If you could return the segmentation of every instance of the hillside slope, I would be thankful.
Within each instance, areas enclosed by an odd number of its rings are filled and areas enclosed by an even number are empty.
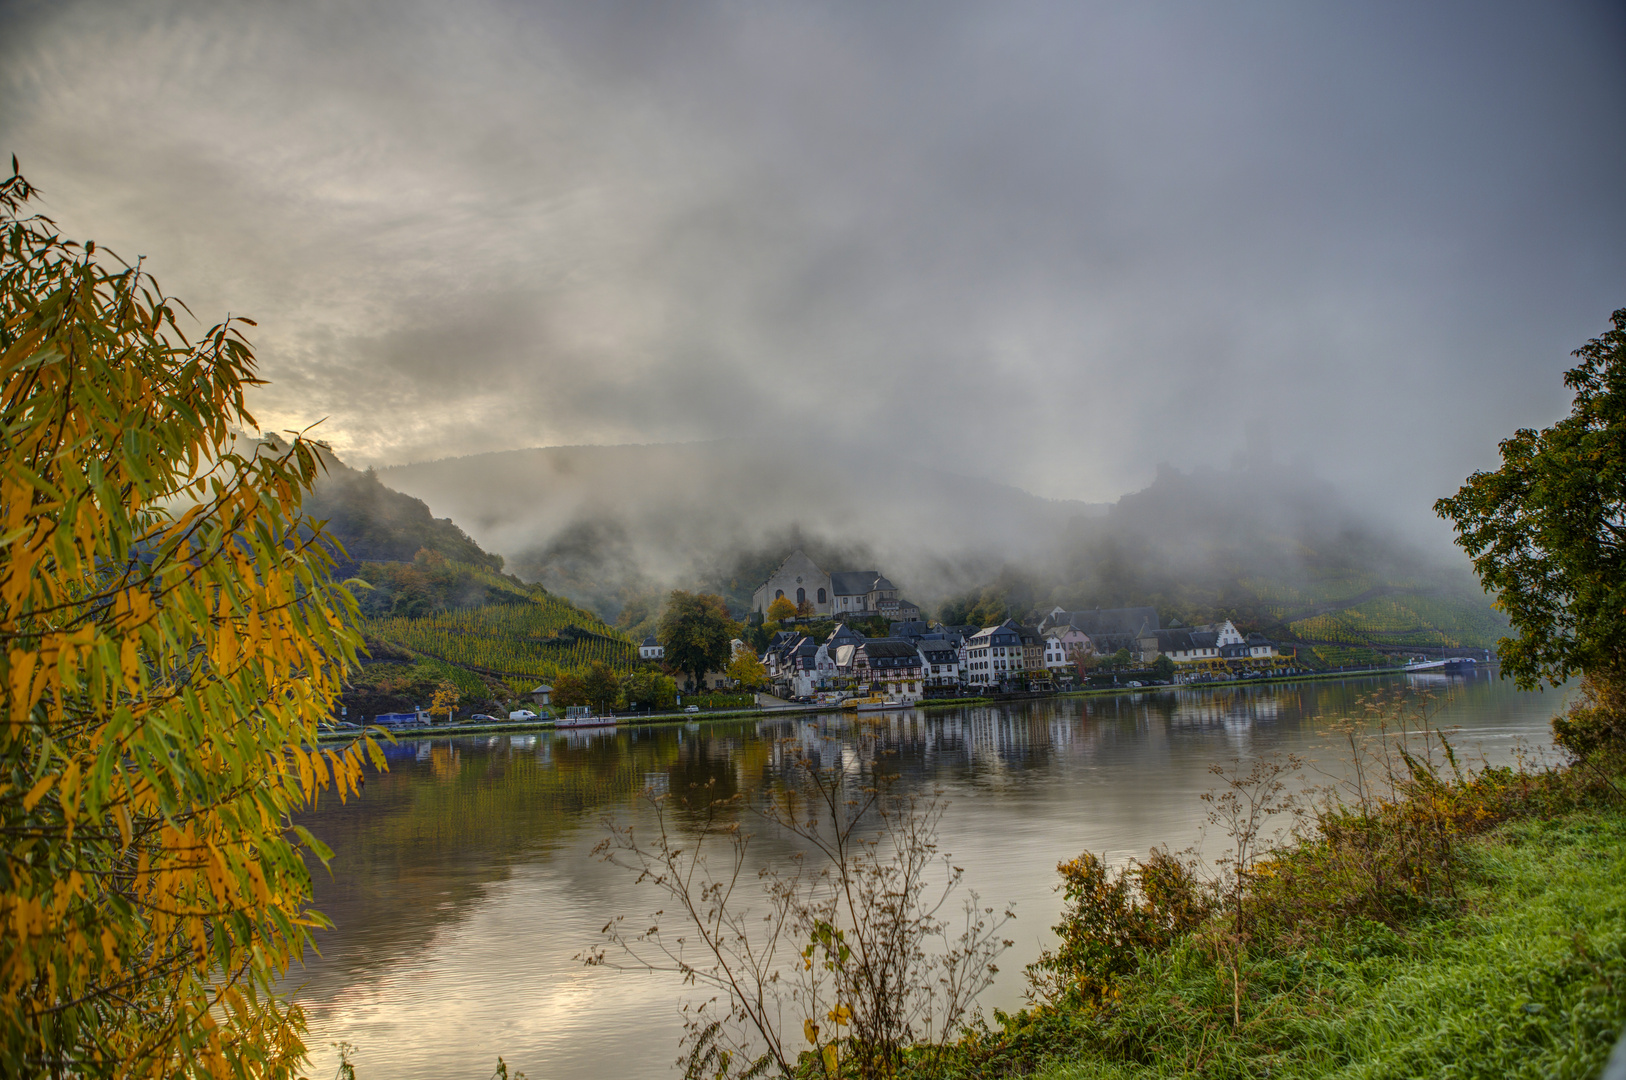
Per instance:
[[[1151,486],[1122,498],[1105,518],[1072,529],[1055,599],[1067,607],[1140,603],[1156,605],[1166,618],[1190,625],[1229,617],[1245,630],[1309,646],[1312,660],[1332,664],[1363,662],[1377,653],[1400,654],[1420,650],[1493,648],[1509,624],[1481,589],[1464,559],[1427,548],[1347,505],[1334,490],[1299,471],[1268,467],[1183,473],[1164,469]]]
[[[444,683],[457,687],[463,712],[495,709],[541,682],[601,660],[620,672],[632,668],[637,652],[627,637],[594,614],[503,571],[503,557],[486,552],[450,519],[434,517],[424,502],[384,486],[373,472],[358,472],[329,459],[327,471],[306,503],[307,514],[322,521],[343,550],[338,571],[353,578],[369,653],[342,702],[357,717],[425,706]]]
[[[671,445],[558,447],[484,454],[381,469],[382,480],[454,517],[489,549],[504,552],[512,569],[613,619],[627,598],[653,588],[680,585],[719,592],[741,611],[755,585],[794,546],[816,549],[840,568],[883,567],[908,597],[926,605],[984,578],[1007,559],[1039,557],[1071,519],[1104,512],[1104,506],[1042,499],[1016,488],[894,455],[873,454],[848,445],[740,439]],[[925,449],[919,457],[946,462],[957,456]]]
[[[379,476],[451,514],[485,545],[503,552],[512,571],[631,629],[648,627],[664,589],[679,586],[717,592],[742,614],[755,587],[788,552],[799,547],[828,568],[875,567],[897,582],[905,597],[958,624],[975,612],[990,621],[1063,607],[1154,605],[1171,624],[1230,618],[1247,630],[1306,645],[1311,662],[1337,664],[1424,649],[1493,647],[1506,626],[1457,552],[1401,534],[1308,472],[1259,460],[1232,469],[1160,470],[1152,483],[1108,506],[1040,499],[1017,489],[894,457],[877,458],[855,449],[726,440],[705,444],[554,448],[487,454],[384,469]],[[972,460],[975,446],[968,444],[926,460]]]

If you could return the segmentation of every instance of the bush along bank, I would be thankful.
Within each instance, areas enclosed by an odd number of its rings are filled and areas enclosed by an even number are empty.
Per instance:
[[[1059,867],[1066,899],[1057,945],[1029,969],[1033,1006],[1012,1015],[997,1012],[916,1074],[946,1077],[1037,1075],[1055,1079],[1148,1077],[1597,1077],[1626,1021],[1626,756],[1617,742],[1597,747],[1565,767],[1465,768],[1448,737],[1390,703],[1373,737],[1348,727],[1349,777],[1309,798],[1289,796],[1293,761],[1217,770],[1218,788],[1209,798],[1209,825],[1226,839],[1227,854],[1205,869],[1188,855],[1161,850],[1117,870],[1088,853]],[[1284,842],[1270,842],[1265,829],[1285,816],[1296,824]]]

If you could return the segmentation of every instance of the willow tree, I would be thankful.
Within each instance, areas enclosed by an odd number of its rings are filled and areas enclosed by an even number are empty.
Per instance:
[[[252,351],[231,319],[190,340],[176,321],[181,308],[149,276],[95,248],[63,240],[49,219],[29,213],[30,185],[14,171],[0,190],[0,710],[0,927],[0,1076],[286,1076],[302,1059],[303,1016],[272,989],[322,918],[308,909],[310,878],[302,852],[329,854],[290,819],[326,788],[342,798],[357,790],[365,744],[324,752],[315,743],[359,642],[347,621],[354,604],[331,576],[319,532],[300,528],[298,507],[320,464],[300,439],[270,451],[235,434],[254,425],[243,396],[256,383]]]

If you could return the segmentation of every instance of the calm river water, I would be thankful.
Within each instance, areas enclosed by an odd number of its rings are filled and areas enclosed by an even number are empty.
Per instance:
[[[759,797],[779,782],[786,738],[819,752],[824,760],[873,761],[879,751],[907,790],[941,789],[949,801],[940,840],[987,903],[1015,905],[1014,946],[1000,961],[1002,975],[980,1002],[986,1008],[1021,1004],[1024,965],[1037,956],[1059,911],[1055,865],[1087,848],[1119,861],[1162,843],[1181,848],[1199,839],[1210,764],[1293,752],[1337,772],[1341,744],[1327,729],[1341,717],[1359,714],[1363,696],[1419,688],[1397,676],[1285,685],[1159,692],[854,718],[838,714],[525,736],[408,740],[390,749],[390,771],[370,777],[363,797],[347,805],[325,804],[305,822],[336,851],[331,875],[317,869],[317,903],[337,926],[318,937],[322,951],[288,979],[310,1017],[313,1077],[333,1076],[338,1059],[329,1044],[349,1041],[360,1080],[490,1078],[498,1055],[534,1080],[671,1078],[681,1030],[682,989],[672,977],[586,968],[575,960],[612,915],[642,916],[657,902],[626,873],[591,856],[609,817],[626,822],[645,812],[639,793],[714,781],[719,793]],[[1428,684],[1459,747],[1475,758],[1504,762],[1524,747],[1550,748],[1547,724],[1564,694],[1524,694],[1483,675]],[[783,858],[789,849],[767,841],[752,848],[764,859]]]

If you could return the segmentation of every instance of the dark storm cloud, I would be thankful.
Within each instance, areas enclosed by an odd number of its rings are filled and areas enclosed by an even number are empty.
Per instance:
[[[1275,449],[1418,512],[1493,455],[1496,438],[1562,411],[1565,355],[1626,301],[1626,25],[1617,6],[909,4],[352,4],[72,4],[13,7],[3,31],[0,135],[69,229],[140,255],[199,310],[254,313],[269,388],[257,401],[266,426],[299,426],[325,416],[324,434],[353,462],[387,462],[525,445],[674,440],[795,432],[917,451],[951,449],[956,466],[1056,496],[1104,499],[1148,480],[1155,462],[1225,464],[1250,423],[1268,426]]]

